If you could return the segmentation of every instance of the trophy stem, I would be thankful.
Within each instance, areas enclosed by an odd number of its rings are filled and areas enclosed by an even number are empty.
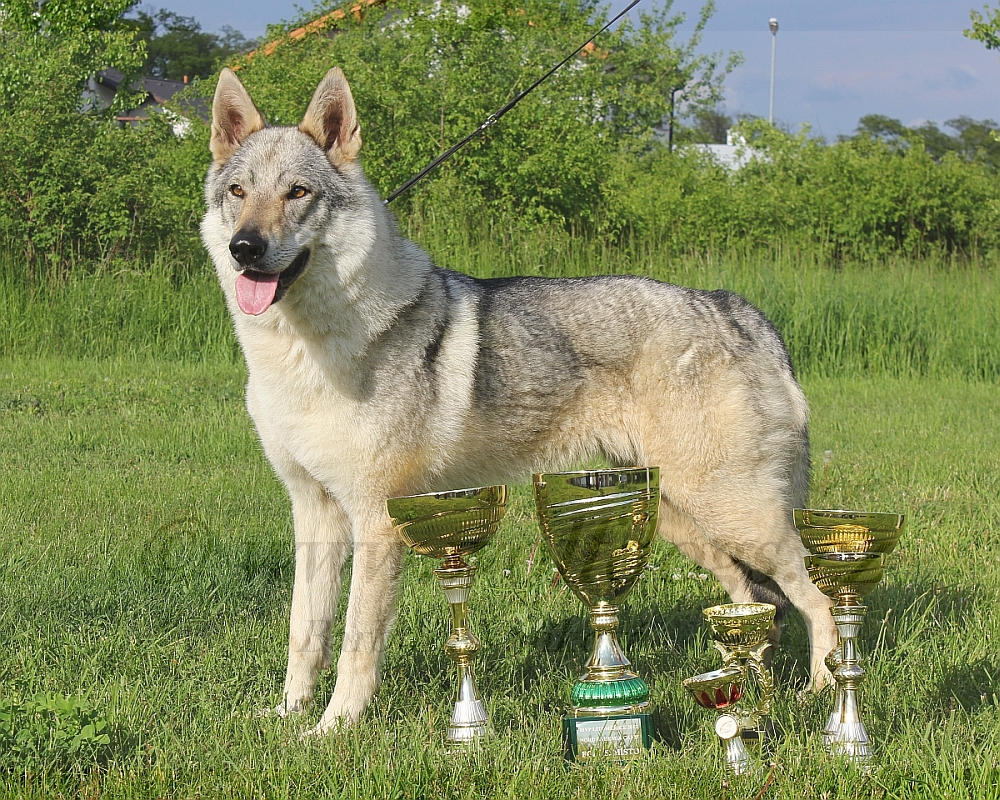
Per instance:
[[[618,640],[616,631],[619,625],[618,607],[605,602],[600,602],[589,610],[590,624],[595,633],[594,647],[586,666],[586,672],[581,680],[588,681],[609,681],[637,677],[628,668],[632,665],[625,656]]]
[[[764,654],[771,646],[770,641],[766,640],[755,647],[749,649],[746,658],[746,665],[749,672],[755,675],[760,693],[756,707],[748,714],[754,728],[760,727],[761,718],[771,714],[774,692],[773,677],[770,669],[765,665]]]
[[[841,639],[841,661],[834,672],[841,695],[839,715],[835,729],[831,731],[831,737],[828,748],[831,753],[840,754],[859,764],[867,765],[871,757],[871,741],[861,718],[858,699],[858,689],[865,676],[865,671],[858,662],[856,640],[868,609],[862,605],[838,605],[831,609]]]
[[[649,686],[630,668],[631,664],[624,654],[616,633],[618,626],[618,606],[602,601],[589,608],[590,623],[595,633],[595,641],[585,672],[572,688],[573,716],[608,715],[645,713],[649,706]]]
[[[725,759],[728,770],[737,777],[752,771],[752,764],[749,753],[743,742],[742,735],[742,724],[735,716],[727,714],[720,717],[715,726],[716,732],[725,747]]]
[[[445,652],[456,666],[458,674],[458,685],[456,699],[446,739],[448,743],[465,744],[474,741],[488,734],[488,716],[476,686],[473,665],[476,655],[481,648],[481,643],[469,629],[467,610],[467,603],[476,568],[467,564],[458,556],[449,556],[441,567],[434,570],[435,575],[449,602],[451,614],[451,632],[444,646]]]
[[[724,668],[733,666],[739,668],[744,676],[744,680],[751,675],[755,677],[759,693],[757,705],[745,713],[741,718],[741,723],[747,729],[757,729],[763,717],[770,715],[772,709],[774,690],[773,677],[769,668],[765,665],[764,655],[771,645],[767,639],[753,646],[740,646],[728,645],[716,640],[712,643],[722,655]]]
[[[822,734],[823,742],[828,751],[837,737],[844,708],[844,692],[838,681],[835,688],[833,708]],[[828,655],[825,660],[827,667],[833,675],[843,662],[841,646],[839,642],[836,646]]]

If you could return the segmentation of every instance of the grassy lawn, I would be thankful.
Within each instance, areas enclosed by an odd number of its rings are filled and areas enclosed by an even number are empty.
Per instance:
[[[757,798],[769,771],[727,782],[710,718],[682,692],[682,678],[719,666],[699,614],[703,607],[727,600],[718,583],[666,545],[656,547],[650,568],[626,604],[623,632],[628,654],[652,688],[659,738],[649,759],[627,766],[563,767],[559,746],[560,717],[588,649],[587,622],[577,599],[552,583],[552,566],[543,554],[529,574],[525,563],[538,537],[527,485],[515,486],[511,509],[493,544],[483,551],[470,611],[484,648],[477,671],[496,733],[481,752],[447,756],[442,740],[451,708],[452,672],[444,653],[446,606],[425,559],[409,557],[381,689],[360,726],[319,740],[298,740],[322,709],[294,722],[259,717],[257,710],[277,701],[282,684],[293,565],[289,506],[256,441],[242,402],[243,369],[230,363],[112,362],[19,359],[0,362],[0,694],[0,733],[5,709],[45,691],[79,699],[110,738],[77,749],[54,738],[81,718],[66,710],[35,711],[37,725],[15,746],[0,738],[0,793],[5,796],[166,797],[619,797]],[[1000,397],[996,385],[951,379],[815,378],[803,381],[812,406],[813,506],[905,511],[910,523],[882,584],[872,595],[862,644],[869,673],[862,701],[879,768],[868,778],[824,754],[819,738],[831,697],[800,699],[807,645],[800,618],[791,616],[775,665],[779,687],[774,720],[782,733],[762,756],[776,764],[766,798],[1000,796],[1000,612],[1000,549],[994,548],[1000,517]],[[325,674],[316,695],[325,704],[336,676]]]

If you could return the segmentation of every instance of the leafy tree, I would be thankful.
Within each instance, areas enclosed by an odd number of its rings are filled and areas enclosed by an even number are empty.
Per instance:
[[[942,161],[949,153],[969,162],[980,162],[1000,172],[1000,141],[996,138],[1000,128],[995,121],[989,119],[977,121],[965,115],[945,122],[945,126],[957,132],[954,136],[943,131],[933,122],[929,121],[917,127],[906,127],[897,119],[875,114],[862,117],[859,121],[854,138],[877,140],[884,143],[896,152],[902,152],[917,143],[936,161]]]
[[[128,6],[128,0],[52,0],[40,6],[31,0],[4,0],[0,22],[0,172],[5,177],[0,192],[0,239],[21,244],[29,256],[46,253],[99,252],[126,233],[131,223],[126,198],[113,199],[121,185],[121,162],[135,141],[113,136],[113,114],[133,99],[123,95],[116,106],[105,113],[96,107],[83,107],[87,79],[99,70],[114,66],[128,75],[135,75],[144,58],[143,44],[131,32],[120,29],[116,22]]]
[[[910,132],[899,120],[878,114],[869,114],[861,117],[856,130],[855,137],[863,137],[879,140],[895,147],[905,146],[906,139]]]
[[[981,41],[987,48],[993,50],[1000,50],[1000,6],[992,9],[988,6],[983,6],[985,15],[974,10],[970,11],[973,28],[964,30],[964,35],[971,39]],[[995,143],[1000,143],[1000,132],[995,130],[990,133],[990,137]]]
[[[146,42],[147,58],[144,68],[146,74],[159,78],[178,80],[210,77],[219,61],[252,48],[257,42],[245,38],[240,32],[226,25],[221,34],[205,32],[195,18],[182,16],[165,9],[159,9],[151,13],[141,10],[131,11],[134,15],[123,19],[120,24],[131,28]]]
[[[1000,126],[992,119],[977,121],[965,115],[946,121],[945,125],[957,131],[957,138],[960,143],[960,151],[967,160],[984,162],[1000,173]]]
[[[256,101],[272,121],[288,124],[299,120],[318,81],[332,64],[343,68],[352,86],[365,140],[363,156],[368,176],[387,195],[584,41],[607,19],[595,0],[561,4],[545,0],[401,0],[390,7],[366,6],[362,17],[336,20],[336,31],[294,39],[277,34],[268,50],[234,62]],[[684,16],[669,13],[668,6],[605,33],[586,51],[558,72],[505,117],[395,204],[403,213],[423,205],[440,209],[442,201],[459,215],[514,214],[523,221],[556,220],[569,226],[590,225],[601,207],[602,185],[615,154],[622,148],[650,148],[653,128],[667,118],[672,100],[687,112],[713,107],[721,96],[723,78],[739,59],[694,53],[713,6],[705,5],[692,40],[680,45],[675,36]],[[311,17],[340,6],[320,6]]]
[[[1000,50],[1000,6],[992,9],[988,6],[983,6],[985,15],[975,10],[970,11],[973,28],[964,30],[964,35],[971,39],[983,42],[988,49]]]
[[[723,144],[727,141],[727,134],[736,122],[733,117],[722,112],[716,108],[709,109],[696,111],[693,115],[694,124],[686,131],[684,140],[694,143]]]
[[[207,162],[207,126],[194,119],[188,138],[177,139],[166,116],[154,114],[138,128],[118,126],[115,115],[138,104],[139,95],[119,90],[111,108],[102,110],[89,93],[87,80],[99,71],[114,67],[124,73],[126,87],[141,75],[147,60],[146,42],[133,19],[127,17],[134,0],[0,0],[0,176],[0,245],[25,253],[27,281],[63,276],[73,265],[84,266],[134,256],[136,252],[166,245],[197,253],[197,224],[202,212],[201,187]],[[243,41],[237,32],[222,32],[228,49]]]

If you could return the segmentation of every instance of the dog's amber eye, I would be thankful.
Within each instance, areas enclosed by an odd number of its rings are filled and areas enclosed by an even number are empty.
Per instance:
[[[242,198],[244,196],[244,192],[242,188],[239,184],[232,184],[229,188],[230,193],[234,196],[238,198]]]
[[[291,188],[288,194],[288,199],[300,199],[306,196],[309,192],[305,187],[296,185]]]

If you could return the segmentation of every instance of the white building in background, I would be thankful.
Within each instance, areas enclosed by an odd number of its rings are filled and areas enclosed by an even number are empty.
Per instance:
[[[739,170],[754,158],[763,158],[764,156],[753,148],[749,146],[744,137],[738,133],[728,130],[726,137],[726,144],[694,144],[686,146],[694,150],[707,153],[722,166],[734,171]]]

